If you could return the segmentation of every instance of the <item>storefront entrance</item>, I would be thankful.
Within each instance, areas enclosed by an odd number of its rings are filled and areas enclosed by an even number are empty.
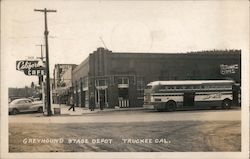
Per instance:
[[[97,105],[95,106],[97,106],[101,109],[103,109],[107,107],[108,106],[107,101],[107,89],[98,89],[96,92],[96,101]]]
[[[87,92],[83,91],[81,93],[81,107],[85,107],[85,97],[86,93]]]
[[[118,95],[119,107],[129,107],[129,93],[128,88],[119,88],[118,91]]]

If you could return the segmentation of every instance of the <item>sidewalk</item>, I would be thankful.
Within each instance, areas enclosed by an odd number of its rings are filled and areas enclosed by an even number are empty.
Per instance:
[[[75,107],[75,111],[72,110],[74,109],[69,110],[67,110],[71,107],[64,104],[58,105],[60,104],[52,104],[52,112],[54,115],[54,108],[60,108],[61,114],[59,115],[62,115],[66,116],[64,115],[75,116],[80,116],[86,114],[92,114],[105,112],[109,112],[124,111],[132,111],[141,110],[145,109],[143,107],[131,108],[108,108],[101,110],[98,108],[93,111],[92,110],[91,112],[89,108],[79,107]]]

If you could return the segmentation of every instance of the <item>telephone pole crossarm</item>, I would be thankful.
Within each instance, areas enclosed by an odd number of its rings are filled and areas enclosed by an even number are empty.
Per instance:
[[[57,10],[49,10],[45,8],[46,9],[34,9],[34,11],[47,12],[57,12]]]

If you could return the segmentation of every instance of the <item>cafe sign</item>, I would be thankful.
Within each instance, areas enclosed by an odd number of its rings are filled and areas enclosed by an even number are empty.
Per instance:
[[[44,68],[30,68],[32,69],[27,69],[23,71],[25,75],[32,76],[30,75],[42,76],[40,75],[45,75],[45,71]]]
[[[238,64],[229,65],[221,64],[220,67],[220,73],[223,75],[235,74],[236,72],[239,68]]]
[[[16,70],[21,71],[25,72],[23,73],[30,76],[33,75],[37,75],[37,76],[41,75],[45,75],[45,71],[44,62],[41,60],[23,60],[19,61],[16,61]]]

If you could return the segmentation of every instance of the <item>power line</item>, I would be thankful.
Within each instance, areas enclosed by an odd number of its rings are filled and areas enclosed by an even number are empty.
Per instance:
[[[42,36],[25,36],[15,37],[11,36],[13,37],[7,37],[10,39],[28,39],[31,38],[29,39],[34,38],[42,38]],[[59,38],[56,36],[47,36],[50,38],[54,39],[55,38]]]
[[[104,41],[101,36],[99,37],[105,48],[106,50],[107,48]]]

